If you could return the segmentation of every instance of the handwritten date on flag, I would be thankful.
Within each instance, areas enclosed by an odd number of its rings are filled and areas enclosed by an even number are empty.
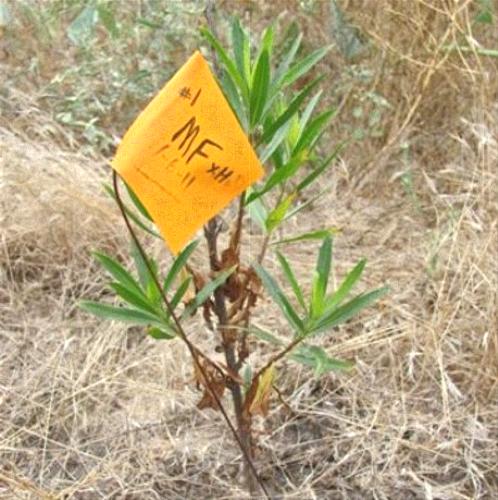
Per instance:
[[[168,246],[174,254],[178,253],[200,227],[263,175],[262,166],[200,52],[196,52],[149,104],[132,125],[122,140],[112,164],[136,194],[152,216]]]

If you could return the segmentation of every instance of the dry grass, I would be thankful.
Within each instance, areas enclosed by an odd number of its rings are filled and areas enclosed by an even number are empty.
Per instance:
[[[377,286],[386,281],[393,288],[387,299],[333,337],[321,339],[330,353],[357,359],[357,370],[351,374],[332,375],[318,381],[307,370],[283,366],[277,382],[288,405],[275,399],[267,422],[259,422],[259,469],[273,489],[285,498],[486,499],[498,496],[498,109],[492,104],[497,94],[495,66],[490,61],[472,56],[466,59],[472,71],[455,68],[456,59],[446,60],[423,92],[411,84],[413,73],[430,51],[415,40],[404,47],[407,39],[386,22],[385,31],[381,31],[381,13],[377,11],[364,29],[378,39],[386,54],[398,44],[411,56],[404,61],[399,95],[392,88],[389,100],[400,106],[385,125],[386,136],[362,143],[362,149],[350,150],[336,168],[330,193],[299,221],[299,226],[287,228],[289,235],[314,225],[317,218],[324,224],[340,226],[343,232],[335,239],[338,276],[362,255],[369,258],[365,287]],[[134,328],[125,331],[119,325],[100,322],[78,311],[76,301],[104,293],[102,272],[95,266],[88,252],[98,247],[119,254],[127,246],[126,234],[113,206],[102,193],[100,183],[109,177],[102,158],[76,153],[73,136],[41,109],[38,101],[9,89],[9,120],[0,118],[0,498],[244,498],[238,483],[239,456],[219,415],[194,408],[199,396],[192,384],[192,371],[186,352],[180,343],[157,343]],[[284,251],[300,270],[305,281],[317,248],[312,245],[290,246]],[[256,322],[277,329],[285,328],[269,304],[260,308]],[[359,24],[367,18],[369,2],[350,2]],[[190,325],[200,344],[209,340],[198,324]],[[403,3],[385,2],[391,16],[398,17]],[[428,14],[419,0],[413,27]],[[413,145],[408,159],[400,160],[401,142]],[[436,26],[441,20],[425,27],[441,40],[445,32]],[[253,252],[259,236],[253,235],[245,244]],[[367,177],[359,171],[357,161],[370,166]],[[377,91],[388,94],[379,75]],[[457,79],[456,89],[444,83]],[[406,122],[401,134],[393,135]]]

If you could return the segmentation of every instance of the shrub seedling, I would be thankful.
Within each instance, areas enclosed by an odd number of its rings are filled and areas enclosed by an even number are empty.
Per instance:
[[[300,195],[324,177],[340,148],[323,157],[316,148],[335,110],[316,111],[323,92],[317,89],[322,77],[309,79],[312,68],[326,55],[328,48],[321,48],[304,57],[299,56],[302,37],[291,30],[277,45],[273,25],[264,31],[257,47],[253,47],[248,34],[237,19],[231,25],[231,52],[227,51],[212,31],[205,29],[201,33],[217,54],[220,86],[266,170],[263,181],[240,196],[225,246],[220,250],[222,222],[219,216],[211,219],[204,228],[209,278],[193,267],[190,258],[200,241],[192,241],[177,255],[168,271],[162,274],[157,263],[142,249],[132,226],[158,236],[147,210],[128,187],[129,201],[125,206],[115,185],[106,189],[118,202],[133,237],[132,251],[136,272],[132,273],[111,256],[95,253],[96,258],[113,279],[109,285],[119,301],[118,305],[88,301],[81,304],[84,309],[99,316],[146,327],[149,335],[158,340],[184,340],[193,358],[196,383],[204,390],[197,407],[219,410],[229,419],[220,401],[226,390],[231,394],[236,422],[232,429],[245,457],[245,474],[250,492],[255,495],[262,484],[254,469],[253,417],[267,415],[277,373],[277,364],[285,358],[312,368],[318,377],[332,370],[352,369],[353,362],[331,358],[323,347],[310,343],[315,336],[332,331],[373,303],[387,291],[385,287],[353,296],[352,291],[363,273],[365,260],[358,262],[334,290],[330,284],[333,265],[333,230],[322,228],[276,241],[276,230],[325,193],[321,189],[306,202],[299,203]],[[306,240],[320,241],[309,293],[305,291],[289,260],[278,249],[286,244]],[[251,318],[265,291],[274,301],[288,325],[286,339],[252,325]],[[184,327],[197,310],[201,310],[206,326],[215,333],[211,352],[202,352],[187,336]],[[244,218],[246,211],[265,234],[254,262],[245,262],[240,241],[249,228]],[[274,251],[290,294],[286,292],[263,264],[269,251]],[[252,366],[257,357],[248,358],[255,348],[251,336],[267,343],[273,349],[269,359]],[[225,363],[213,361],[213,353],[221,343]]]

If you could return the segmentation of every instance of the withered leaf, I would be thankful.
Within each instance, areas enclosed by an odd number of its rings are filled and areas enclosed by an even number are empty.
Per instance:
[[[263,416],[267,416],[269,408],[269,401],[272,387],[275,376],[275,369],[273,363],[259,376],[257,380],[254,380],[247,394],[244,404],[244,409],[251,415],[255,415],[259,414]]]
[[[222,252],[221,257],[221,264],[223,269],[227,269],[239,264],[239,257],[234,249],[229,247]]]
[[[207,381],[198,365],[194,361],[194,375],[197,386],[203,388],[203,396],[196,406],[200,409],[211,408],[219,411],[218,403],[212,393],[213,391],[219,400],[223,395],[225,388],[225,382],[224,377],[203,359],[199,359],[199,361],[207,378]]]
[[[215,399],[212,394],[209,390],[205,388],[201,400],[197,404],[197,408],[202,409],[211,408],[219,411],[219,407]],[[225,386],[224,381],[220,382],[212,383],[211,386],[212,390],[215,392],[219,399],[221,398],[224,392]]]

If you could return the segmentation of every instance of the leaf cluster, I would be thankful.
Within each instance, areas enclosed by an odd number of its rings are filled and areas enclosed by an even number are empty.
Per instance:
[[[231,264],[218,268],[214,279],[203,286],[191,282],[197,274],[189,268],[188,261],[197,244],[193,242],[178,255],[164,278],[159,277],[156,262],[150,260],[153,277],[137,248],[132,249],[137,278],[110,256],[99,253],[95,256],[113,279],[109,286],[119,300],[119,305],[85,301],[82,305],[86,310],[103,317],[147,326],[150,335],[158,339],[171,339],[178,335],[178,323],[171,318],[171,311],[181,321],[188,319],[206,300],[211,310],[218,299],[224,300],[217,290],[229,279],[239,287],[252,286],[247,278],[252,273],[278,307],[289,326],[291,338],[283,339],[261,328],[254,328],[248,323],[228,325],[238,329],[243,336],[253,335],[279,349],[271,362],[254,375],[246,362],[246,411],[265,411],[274,376],[273,363],[285,356],[296,362],[312,367],[318,376],[332,370],[344,370],[354,366],[351,362],[330,357],[323,348],[312,343],[316,336],[334,329],[354,317],[386,293],[385,287],[354,295],[353,290],[361,278],[367,261],[361,260],[349,271],[337,287],[333,287],[333,228],[322,228],[270,242],[273,232],[287,220],[323,194],[324,189],[307,202],[298,204],[301,192],[322,178],[340,151],[341,145],[337,146],[327,155],[320,155],[318,144],[335,112],[333,109],[318,110],[323,91],[317,88],[323,77],[310,77],[310,71],[327,55],[328,47],[318,49],[307,55],[301,56],[302,37],[293,25],[278,44],[273,24],[264,31],[257,46],[253,46],[249,34],[236,18],[231,23],[231,50],[226,50],[221,42],[206,28],[201,33],[217,54],[220,64],[220,84],[241,125],[248,135],[267,171],[265,179],[242,197],[240,206],[259,222],[265,234],[265,244],[257,262],[251,263],[251,272],[241,264],[236,246],[226,249],[233,258]],[[290,295],[280,286],[275,278],[263,265],[265,250],[305,240],[321,241],[307,297],[291,264],[280,250],[276,250],[276,255]],[[143,231],[158,237],[148,211],[128,187],[130,204],[125,207],[126,215]],[[249,318],[255,299],[237,313],[230,317]],[[239,364],[227,367],[238,372],[247,355],[240,355]],[[109,196],[116,197],[112,187],[106,186]],[[165,307],[164,297],[168,298],[171,308]],[[242,300],[231,307],[244,307]],[[231,342],[242,342],[233,336]]]
[[[148,327],[148,332],[154,339],[174,339],[178,334],[177,326],[172,319],[170,311],[177,311],[183,303],[183,310],[176,314],[183,321],[192,316],[195,312],[205,301],[209,299],[215,290],[226,281],[234,269],[228,269],[220,272],[216,278],[206,284],[190,298],[188,293],[192,286],[192,275],[184,272],[188,260],[199,241],[193,241],[176,257],[164,278],[159,277],[157,263],[151,258],[148,267],[137,247],[133,245],[132,252],[137,277],[133,275],[121,264],[115,259],[102,253],[94,252],[95,257],[114,281],[110,282],[108,286],[119,300],[120,304],[116,305],[93,301],[83,301],[79,304],[83,309],[95,315],[108,319],[120,321],[135,325],[144,325]],[[172,309],[166,309],[163,297],[167,297]],[[162,283],[160,290],[156,283]],[[150,272],[149,268],[153,270],[154,276]]]
[[[328,357],[325,351],[319,346],[307,345],[305,341],[320,333],[327,332],[356,316],[365,308],[372,304],[388,291],[387,287],[380,288],[351,297],[351,292],[360,279],[366,264],[364,259],[360,260],[346,275],[338,287],[332,291],[328,292],[330,277],[332,273],[332,238],[327,235],[323,240],[318,255],[312,281],[310,296],[306,299],[302,288],[289,262],[281,252],[276,253],[282,271],[293,294],[293,301],[289,298],[269,272],[260,265],[255,264],[255,269],[267,291],[286,319],[294,334],[293,342],[299,347],[293,352],[291,359],[314,368],[317,375],[333,370],[347,369],[353,367],[352,363]],[[261,339],[277,345],[283,345],[283,342],[270,333],[259,329],[254,332]]]
[[[206,28],[200,32],[215,51],[220,61],[220,84],[242,127],[248,134],[267,170],[267,176],[261,184],[249,191],[245,201],[251,215],[268,234],[274,231],[277,227],[304,208],[306,204],[297,205],[299,194],[322,176],[342,148],[337,146],[329,156],[321,157],[317,151],[319,141],[335,113],[334,108],[316,112],[324,91],[317,89],[324,76],[318,76],[304,84],[300,83],[326,55],[330,47],[322,47],[300,58],[302,38],[295,25],[291,25],[280,43],[276,42],[275,26],[271,25],[263,32],[257,48],[252,46],[249,34],[241,25],[239,19],[233,19],[231,26],[232,52],[226,51],[221,42]],[[310,166],[305,175],[300,175],[305,165]]]

